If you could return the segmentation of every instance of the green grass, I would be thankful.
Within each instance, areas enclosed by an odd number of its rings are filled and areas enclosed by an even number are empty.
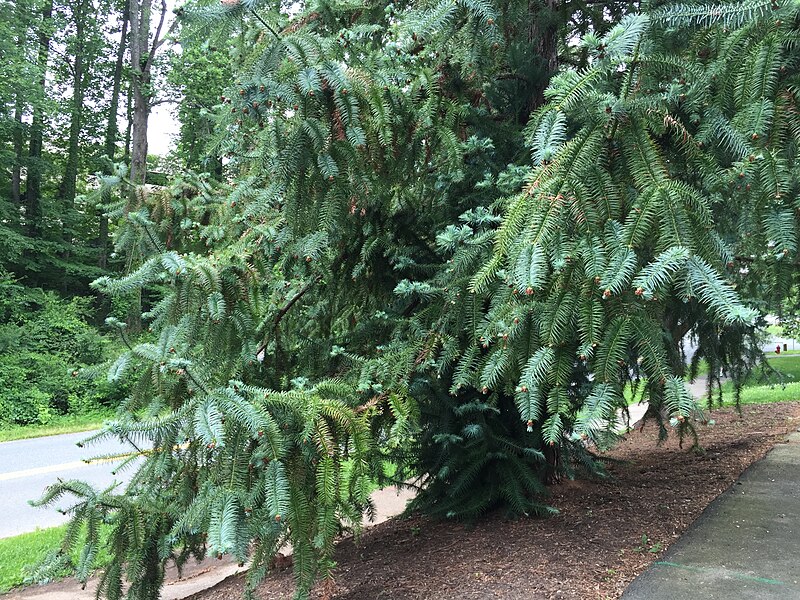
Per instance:
[[[643,393],[646,389],[646,382],[642,381],[639,385],[637,389],[635,395],[631,385],[626,384],[623,389],[623,396],[625,400],[627,406],[638,403],[643,399]]]
[[[767,361],[770,367],[774,369],[776,373],[771,373],[757,368],[745,382],[744,385],[748,387],[767,385],[784,384],[800,382],[800,354],[793,354],[783,355],[776,357],[775,355],[769,356]]]
[[[800,382],[785,385],[785,386],[778,385],[772,386],[767,385],[747,387],[743,388],[740,400],[741,404],[763,404],[779,402],[796,401],[800,400]],[[732,388],[726,391],[723,385],[723,404],[731,407],[734,403],[733,393]]]
[[[22,585],[38,564],[51,552],[59,549],[66,529],[66,525],[43,529],[0,540],[0,594]],[[96,559],[96,567],[102,567],[109,563],[110,557],[102,547]],[[72,554],[73,563],[77,561],[81,548],[77,547]]]
[[[783,352],[780,358],[773,356],[768,358],[769,365],[777,371],[772,374],[763,374],[758,368],[745,382],[742,390],[740,402],[744,404],[760,404],[800,400],[800,354],[790,354],[783,358]],[[723,405],[729,406],[734,404],[733,382],[726,382],[722,385],[723,397]]]
[[[21,585],[29,568],[43,559],[50,551],[58,548],[66,526],[39,530],[10,538],[0,539],[0,593],[4,593],[13,587]]]
[[[756,369],[744,383],[740,400],[742,404],[759,404],[800,400],[800,351],[790,351],[777,356],[773,353],[767,355],[767,362],[777,373],[762,373],[761,369]],[[729,381],[722,384],[723,398],[723,406],[730,406],[734,405],[733,383]],[[630,386],[626,386],[623,391],[624,397],[629,405],[641,399],[641,389],[634,399]],[[701,361],[698,371],[698,377],[704,377],[709,372],[705,361]],[[703,405],[705,400],[701,398],[698,402]],[[714,398],[716,404],[717,396],[716,392]]]
[[[741,394],[740,402],[742,405],[763,404],[781,402],[800,401],[800,382],[797,382],[784,385],[763,385],[743,387]],[[723,406],[734,406],[734,396],[733,387],[729,382],[722,385],[723,397]],[[714,397],[714,407],[718,406],[717,402],[718,398],[718,394],[715,390]],[[706,399],[700,398],[697,403],[701,406],[705,406]]]
[[[71,433],[87,431],[99,428],[105,420],[110,419],[114,414],[110,411],[105,412],[96,412],[84,415],[65,415],[56,417],[46,425],[17,426],[13,425],[0,425],[0,442]]]

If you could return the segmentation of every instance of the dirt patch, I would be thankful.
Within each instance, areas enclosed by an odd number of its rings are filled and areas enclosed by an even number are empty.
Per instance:
[[[716,425],[700,428],[703,454],[678,448],[677,439],[658,446],[654,425],[633,431],[608,457],[622,461],[608,465],[612,478],[600,481],[572,481],[553,487],[550,502],[561,513],[548,519],[506,519],[501,515],[490,515],[473,526],[430,520],[419,516],[388,521],[367,531],[357,546],[352,540],[342,540],[337,549],[336,600],[527,599],[617,599],[630,581],[661,555],[715,497],[730,486],[743,470],[800,425],[800,402],[746,407],[741,418],[728,408],[711,413]],[[258,591],[258,597],[267,600],[290,600],[294,588],[290,571],[272,574]],[[196,596],[192,600],[225,600],[240,597],[244,586],[240,575]]]

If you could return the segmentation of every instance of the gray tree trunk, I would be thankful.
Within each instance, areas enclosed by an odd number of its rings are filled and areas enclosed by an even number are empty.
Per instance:
[[[112,92],[109,109],[104,148],[106,156],[113,162],[116,151],[116,144],[119,130],[118,125],[118,114],[125,54],[127,43],[129,15],[129,1],[126,1],[123,8],[121,30],[113,78]],[[109,223],[102,208],[98,215],[99,220],[98,243],[99,250],[98,265],[102,268],[106,269],[108,258],[108,245]]]
[[[41,188],[43,168],[42,154],[43,144],[44,114],[44,102],[34,105],[32,121],[30,131],[30,140],[27,172],[25,201],[27,228],[31,235],[36,235],[40,232],[41,220]],[[42,12],[42,16],[38,39],[39,48],[37,62],[41,71],[40,84],[43,99],[46,95],[46,75],[49,58],[51,37],[49,30],[52,17],[53,0],[46,0]]]
[[[132,77],[131,81],[132,97],[130,180],[133,185],[128,204],[128,210],[135,210],[139,208],[141,196],[136,189],[145,185],[147,176],[148,124],[151,107],[151,70],[156,51],[163,42],[162,30],[167,10],[166,0],[161,0],[159,22],[151,42],[149,37],[151,22],[152,0],[131,0],[129,5],[130,13],[130,50]],[[128,325],[131,331],[141,331],[141,291],[138,291],[130,310],[128,318]],[[138,257],[132,256],[128,258],[132,267]]]
[[[61,198],[67,205],[73,205],[76,195],[76,185],[80,159],[80,134],[82,125],[84,93],[85,89],[84,74],[85,32],[87,5],[86,0],[77,0],[73,5],[73,15],[76,32],[76,40],[73,67],[73,93],[70,120],[69,140],[64,175],[60,187]]]
[[[21,171],[24,160],[24,128],[22,117],[24,106],[23,91],[18,88],[15,92],[14,122],[13,137],[14,163],[12,167],[11,188],[12,201],[17,206],[21,205]],[[22,0],[18,0],[17,7],[18,30],[17,39],[17,46],[23,54],[27,39],[28,26],[27,21],[27,8]]]

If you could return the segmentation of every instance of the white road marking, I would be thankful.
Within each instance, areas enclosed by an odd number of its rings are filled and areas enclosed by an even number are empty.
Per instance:
[[[74,469],[89,466],[90,463],[82,461],[74,461],[72,462],[29,469],[4,473],[0,473],[0,481],[5,481],[22,478],[45,474]]]

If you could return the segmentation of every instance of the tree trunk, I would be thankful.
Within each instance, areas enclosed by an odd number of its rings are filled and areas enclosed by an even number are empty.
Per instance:
[[[139,196],[137,188],[144,185],[146,180],[147,132],[150,109],[148,90],[150,81],[149,54],[148,48],[150,26],[151,0],[131,0],[129,8],[131,27],[130,37],[132,113],[130,123],[131,133],[130,180],[133,185],[129,196],[128,209],[137,209],[139,204]],[[137,288],[129,308],[127,321],[129,329],[135,333],[141,331],[142,296],[141,290]],[[138,257],[129,256],[129,269],[135,268]],[[138,252],[133,247],[130,252]]]
[[[148,124],[151,106],[151,70],[156,51],[163,42],[162,29],[167,11],[166,0],[161,0],[159,21],[151,43],[150,36],[152,0],[131,0],[129,5],[132,100],[130,178],[132,185],[128,206],[128,211],[139,208],[141,198],[137,188],[145,185],[147,176]],[[129,312],[128,323],[130,329],[135,332],[141,330],[141,290],[138,290]],[[132,261],[139,258],[131,256]]]
[[[128,162],[130,158],[131,150],[132,126],[132,100],[133,96],[132,89],[132,84],[129,83],[128,88],[126,107],[126,127],[124,147],[124,161]]]
[[[24,107],[23,90],[15,89],[15,95],[13,135],[14,163],[12,167],[11,186],[11,198],[16,207],[21,206],[21,170],[24,159],[24,126],[22,120],[22,115]],[[17,45],[22,55],[26,46],[28,25],[27,24],[27,8],[22,0],[17,1],[17,16],[18,24]]]
[[[72,84],[73,92],[70,121],[69,140],[64,175],[60,187],[60,196],[66,205],[73,206],[76,195],[76,185],[79,166],[80,152],[80,135],[82,124],[84,89],[85,18],[86,14],[86,0],[79,0],[73,4],[73,15],[76,33]]]
[[[151,0],[132,0],[130,4],[130,19],[131,23],[130,48],[132,75],[132,92],[133,100],[131,130],[131,149],[130,180],[135,185],[144,185],[146,176],[146,166],[148,142],[147,137],[147,132],[150,109],[149,87],[151,72],[151,64],[149,48],[149,37],[151,14]],[[134,191],[131,202],[136,203]]]
[[[23,102],[21,93],[17,90],[15,99],[14,122],[13,137],[14,159],[14,163],[12,167],[11,188],[11,194],[13,203],[18,207],[21,203],[21,167],[23,162],[24,134],[22,119]]]
[[[129,0],[123,6],[120,39],[118,47],[114,72],[112,90],[104,145],[105,155],[113,162],[115,156],[118,133],[118,112],[125,53],[127,46],[127,42],[129,15]],[[99,220],[98,243],[99,250],[98,265],[103,269],[107,268],[108,254],[108,245],[109,223],[102,207],[98,215]]]
[[[558,49],[559,19],[557,14],[558,4],[555,0],[546,0],[542,2],[535,0],[530,0],[529,7],[529,28],[528,32],[529,42],[532,44],[543,74],[529,101],[524,121],[535,110],[544,103],[544,91],[549,83],[550,78],[557,72],[559,63],[558,58]]]
[[[122,19],[120,37],[117,53],[113,78],[112,93],[110,103],[104,146],[106,156],[113,160],[116,152],[116,144],[118,136],[118,119],[119,101],[121,93],[121,85],[125,54],[127,46],[127,42],[129,18],[129,1],[125,1],[121,17]]]
[[[32,235],[36,235],[40,232],[41,208],[41,187],[43,166],[42,161],[44,118],[44,102],[34,104],[30,135],[29,155],[27,172],[25,202],[27,226],[28,232]],[[46,97],[46,75],[51,41],[49,29],[52,16],[53,0],[45,0],[45,4],[42,10],[42,18],[38,38],[39,49],[37,63],[41,70],[40,85],[43,98]]]
[[[156,52],[165,39],[161,34],[167,12],[166,0],[161,0],[158,25],[151,41],[149,35],[151,24],[152,0],[130,0],[130,50],[132,73],[132,86],[133,104],[131,146],[131,161],[130,180],[135,185],[143,185],[146,180],[146,165],[148,144],[147,139],[148,122],[151,108],[151,71]]]
[[[545,457],[545,470],[543,479],[546,485],[553,485],[561,482],[561,472],[562,468],[561,463],[560,447],[556,445],[553,446],[545,445],[543,449],[543,453]]]

